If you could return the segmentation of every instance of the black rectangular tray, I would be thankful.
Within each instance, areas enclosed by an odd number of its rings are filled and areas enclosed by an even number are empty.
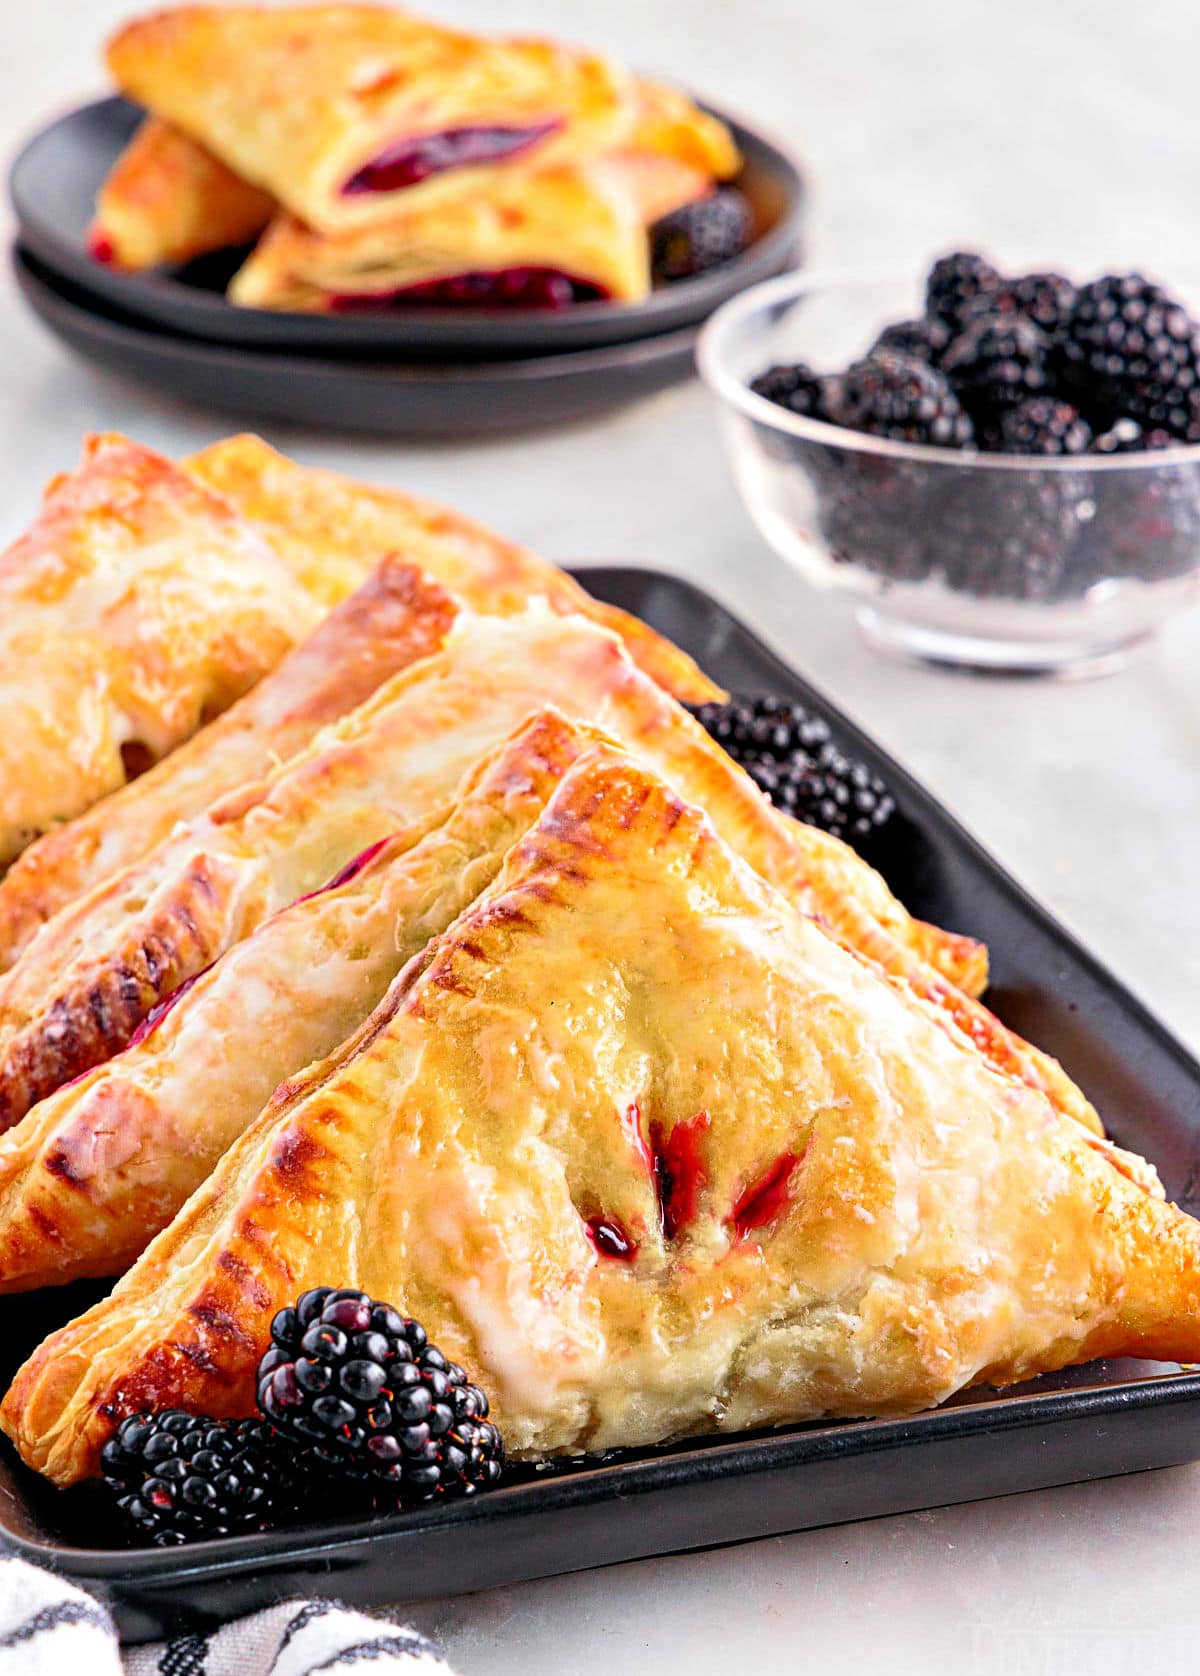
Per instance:
[[[0,1452],[0,1540],[28,1558],[52,1566],[109,1601],[127,1640],[204,1627],[291,1595],[315,1593],[378,1606],[461,1592],[636,1558],[1179,1463],[1200,1457],[1200,1375],[1153,1363],[1094,1363],[1002,1394],[976,1391],[937,1411],[903,1419],[819,1424],[633,1452],[540,1474],[528,1469],[478,1501],[364,1521],[318,1524],[173,1550],[124,1551],[93,1545],[112,1525],[94,1489],[56,1493],[21,1465],[7,1443]],[[917,915],[985,939],[993,956],[990,1003],[1001,1018],[1060,1059],[1097,1104],[1118,1140],[1153,1159],[1173,1200],[1200,1204],[1200,1068],[1159,1022],[1049,917],[919,785],[717,603],[686,581],[653,571],[607,568],[583,573],[591,592],[642,617],[690,651],[714,677],[732,689],[771,691],[824,713],[846,745],[884,776],[896,794],[903,824],[886,866],[891,886]],[[0,1375],[6,1378],[29,1347],[91,1300],[79,1287],[0,1303]]]

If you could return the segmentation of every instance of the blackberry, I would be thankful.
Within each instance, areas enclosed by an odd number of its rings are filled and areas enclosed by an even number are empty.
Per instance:
[[[858,846],[875,839],[895,814],[895,802],[882,780],[868,768],[842,752],[833,739],[828,724],[801,706],[764,695],[735,695],[728,703],[702,705],[692,711],[704,727],[742,766],[773,804],[788,814]]]
[[[1011,300],[1016,310],[1049,336],[1054,336],[1066,320],[1074,303],[1077,293],[1075,285],[1063,275],[1052,272],[1027,274],[1005,282],[1004,295]]]
[[[299,1495],[289,1468],[290,1453],[269,1424],[253,1419],[234,1420],[199,1417],[176,1409],[152,1414],[140,1413],[125,1419],[103,1449],[100,1460],[103,1476],[138,1535],[160,1546],[267,1529],[299,1507]]]
[[[1145,430],[1137,421],[1127,417],[1123,417],[1116,420],[1107,431],[1095,438],[1091,445],[1091,452],[1099,454],[1133,453],[1159,450],[1178,445],[1179,439],[1162,429]]]
[[[747,771],[771,802],[791,817],[815,826],[859,848],[878,833],[895,815],[895,803],[881,779],[860,763],[855,763],[831,746],[823,750],[821,763],[813,767],[796,759],[780,764],[764,758],[747,764]]]
[[[727,702],[716,702],[693,707],[692,712],[712,738],[735,760],[741,763],[762,758],[769,758],[782,762],[799,752],[811,757],[831,740],[831,730],[823,719],[812,715],[803,705],[766,695],[736,695]]]
[[[755,393],[796,414],[808,417],[824,417],[827,381],[805,363],[774,365],[755,378],[750,387]]]
[[[1182,305],[1157,284],[1136,273],[1105,276],[1081,288],[1060,335],[1066,372],[1084,407],[1106,422],[1127,415],[1148,429],[1161,428],[1186,441],[1200,441],[1200,330]]]
[[[1045,602],[1061,595],[1073,559],[1077,538],[1092,509],[1075,474],[1007,471],[988,475],[996,479],[982,488],[979,482],[965,483],[945,501],[936,526],[940,568],[947,588],[979,598]]]
[[[883,350],[908,356],[936,367],[951,339],[952,331],[945,322],[936,318],[924,318],[899,321],[885,327],[867,353],[872,357]]]
[[[505,1458],[499,1433],[489,1421],[487,1397],[428,1340],[422,1326],[357,1290],[321,1287],[304,1293],[294,1306],[278,1312],[271,1326],[272,1344],[258,1366],[258,1403],[263,1414],[322,1468],[369,1491],[378,1490],[403,1503],[470,1495],[497,1482]]]
[[[1032,397],[1002,414],[997,439],[1001,451],[1019,454],[1056,456],[1081,454],[1088,449],[1092,441],[1091,428],[1074,407],[1051,396]]]
[[[930,532],[946,474],[934,473],[924,464],[864,454],[843,455],[838,472],[826,471],[817,483],[817,515],[821,533],[832,561],[861,568],[891,583],[920,581],[930,573]]]
[[[831,402],[830,418],[839,425],[893,440],[952,448],[965,448],[975,440],[971,422],[950,386],[939,372],[915,358],[885,351],[855,363],[843,377]]]
[[[1003,411],[1049,389],[1049,340],[1038,328],[1018,314],[980,314],[951,342],[942,359],[942,370],[980,432],[996,429]]]
[[[1094,569],[1094,579],[1131,576],[1148,582],[1192,574],[1200,557],[1200,472],[1190,463],[1172,467],[1161,463],[1151,472],[1097,472],[1093,481],[1096,510],[1094,528],[1087,544]],[[1167,438],[1167,445],[1178,445],[1178,439]]]
[[[684,206],[659,219],[650,227],[651,271],[656,284],[665,284],[696,276],[728,261],[742,252],[750,241],[752,230],[752,217],[747,199],[737,189],[725,187],[705,198]]]
[[[969,252],[955,252],[938,259],[932,266],[926,282],[926,312],[931,318],[943,321],[955,332],[961,328],[972,307],[980,297],[1000,292],[1003,282],[1000,274],[983,256]]]

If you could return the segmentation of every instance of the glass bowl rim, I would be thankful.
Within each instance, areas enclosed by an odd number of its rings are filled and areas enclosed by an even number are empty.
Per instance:
[[[1055,457],[954,449],[897,441],[839,427],[827,421],[795,415],[755,392],[729,367],[728,340],[749,318],[777,303],[798,300],[805,295],[858,285],[914,281],[918,270],[888,265],[862,268],[848,267],[795,270],[748,288],[723,304],[706,322],[697,341],[696,358],[701,377],[711,391],[747,419],[786,435],[848,452],[933,465],[937,467],[1005,472],[1093,473],[1141,471],[1184,466],[1200,466],[1200,443],[1182,443],[1165,449],[1109,455],[1085,454]]]

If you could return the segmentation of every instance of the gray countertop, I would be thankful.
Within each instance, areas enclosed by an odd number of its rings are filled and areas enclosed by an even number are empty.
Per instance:
[[[1047,684],[942,676],[881,661],[862,646],[842,602],[807,590],[757,538],[732,488],[707,395],[693,383],[588,425],[464,446],[405,447],[271,427],[269,440],[300,457],[449,500],[563,563],[597,560],[663,565],[699,580],[832,695],[949,804],[1011,870],[1194,1047],[1200,1047],[1200,895],[1193,883],[1200,798],[1200,611],[1181,617],[1121,675],[1100,682]],[[591,41],[689,84],[787,138],[808,160],[814,185],[811,257],[815,262],[920,261],[937,248],[977,241],[1003,257],[1036,253],[1070,266],[1140,265],[1167,277],[1200,275],[1200,222],[1194,211],[1200,119],[1195,83],[1200,13],[1184,1],[1077,0],[890,4],[885,0],[606,0],[442,0],[440,14],[468,23],[542,29]],[[1200,1469],[1186,1468],[627,1566],[421,1608],[417,1620],[438,1633],[464,1676],[781,1670],[838,1659],[856,1670],[874,1653],[894,1672],[1052,1672],[1084,1660],[1095,1674],[1188,1667],[1200,1619],[1186,1521],[1200,1510]],[[173,404],[75,364],[22,310],[7,274],[0,281],[0,535],[15,534],[32,512],[43,480],[75,459],[84,430],[118,429],[175,454],[236,427],[223,417]],[[125,0],[8,1],[0,16],[0,141],[13,142],[50,112],[103,86],[96,50],[105,29],[131,9]]]

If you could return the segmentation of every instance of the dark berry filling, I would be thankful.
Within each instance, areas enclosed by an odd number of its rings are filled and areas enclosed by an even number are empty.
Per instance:
[[[390,144],[356,171],[342,187],[343,196],[399,191],[447,170],[470,165],[491,163],[511,157],[529,149],[562,127],[562,121],[553,120],[531,125],[463,127],[425,135],[407,137]]]
[[[580,302],[609,300],[610,294],[603,286],[549,267],[517,266],[502,269],[470,271],[383,292],[334,294],[327,300],[332,313],[376,313],[392,307],[422,306],[533,309],[558,310]]]
[[[707,1181],[707,1169],[700,1143],[710,1125],[709,1113],[701,1110],[691,1118],[677,1122],[667,1134],[660,1123],[652,1124],[650,1142],[654,1164],[654,1181],[664,1236],[669,1240],[677,1238],[695,1217],[701,1192]]]
[[[190,977],[153,1006],[134,1031],[127,1045],[132,1048],[141,1044],[154,1032],[176,1006],[212,968],[211,964]],[[294,906],[336,889],[350,882],[361,873],[390,842],[390,838],[383,838],[369,846],[353,858],[325,884],[301,897]],[[85,1071],[76,1082],[89,1073]]]
[[[178,1004],[212,968],[211,963],[202,970],[194,974],[161,999],[150,1009],[132,1034],[127,1045],[129,1049],[138,1046],[152,1034]]]
[[[391,840],[385,837],[368,846],[337,872],[324,888],[328,892],[350,882],[367,868],[372,861]]]
[[[111,264],[115,256],[115,247],[111,239],[99,229],[93,229],[88,236],[87,245],[89,255],[96,261],[105,265]]]
[[[600,1255],[628,1262],[633,1260],[637,1252],[637,1245],[619,1220],[611,1216],[596,1216],[587,1220],[585,1225],[588,1236],[595,1249]]]
[[[344,886],[360,875],[392,840],[389,836],[376,841],[355,856],[340,869],[324,884],[298,898],[291,906],[296,906]]]
[[[741,1193],[729,1214],[728,1223],[738,1239],[744,1239],[756,1230],[774,1222],[792,1199],[792,1176],[800,1160],[798,1154],[789,1151],[785,1153]]]

